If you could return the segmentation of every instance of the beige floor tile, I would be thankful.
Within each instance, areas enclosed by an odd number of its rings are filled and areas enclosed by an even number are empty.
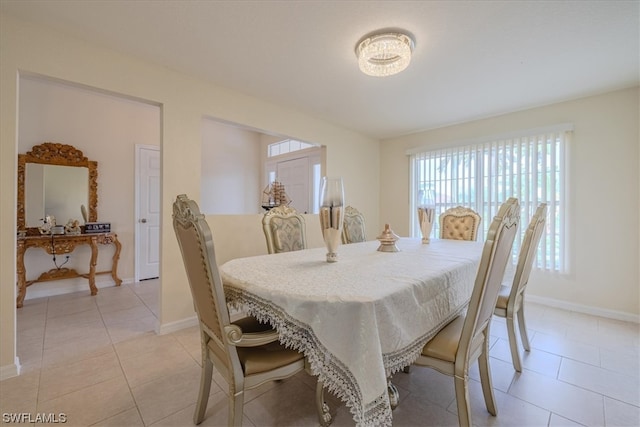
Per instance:
[[[442,374],[430,368],[415,366],[411,366],[410,373],[399,372],[392,377],[392,382],[397,386],[409,391],[411,395],[417,399],[421,399],[437,405],[443,408],[447,408],[455,399],[454,384],[453,377]]]
[[[111,311],[105,312],[101,309],[102,318],[106,326],[109,327],[115,324],[119,324],[125,322],[134,322],[138,319],[148,317],[155,317],[141,301],[138,304],[129,306],[128,307],[116,310],[114,306]]]
[[[497,411],[497,416],[491,415],[487,410],[482,391],[481,384],[476,381],[472,381],[469,386],[469,393],[471,402],[472,416],[473,424],[479,427],[488,426],[506,426],[535,427],[546,426],[550,416],[550,411],[546,410],[508,394],[494,389],[494,394]],[[456,402],[450,405],[450,411],[457,413]]]
[[[51,368],[44,368],[41,373],[40,386],[38,398],[39,402],[44,402],[88,387],[111,379],[123,377],[119,362],[114,351],[63,366]]]
[[[114,351],[106,329],[100,329],[90,335],[71,339],[66,342],[56,343],[55,347],[47,348],[43,349],[42,367],[53,367],[68,364]]]
[[[636,405],[631,405],[606,397],[605,398],[605,420],[607,426],[622,426],[635,427],[640,426],[640,408]]]
[[[201,362],[201,345],[199,327],[195,326],[194,327],[186,328],[180,331],[178,331],[172,334],[175,338],[196,361],[200,364]]]
[[[210,396],[204,418],[199,427],[212,427],[210,426],[220,427],[228,425],[228,398],[222,393],[215,393]],[[152,424],[151,427],[157,427],[164,426],[168,427],[185,426],[193,426],[193,417],[196,405],[193,404],[175,413]],[[251,427],[255,425],[244,414],[242,422],[242,427]]]
[[[145,425],[149,425],[178,412],[196,403],[198,393],[200,377],[200,369],[196,365],[177,372],[163,376],[157,379],[132,388],[132,392]],[[213,394],[223,394],[214,384],[210,393]]]
[[[10,378],[0,382],[0,413],[34,413],[36,408],[40,376],[39,371],[22,374],[16,377]]]
[[[92,425],[92,427],[143,427],[144,424],[141,418],[137,407],[129,409],[115,415]],[[175,424],[176,427],[179,424]]]
[[[593,344],[587,344],[558,337],[552,335],[537,333],[531,342],[532,349],[542,350],[546,352],[597,366],[600,366],[600,355],[598,347]]]
[[[548,427],[584,427],[584,425],[570,420],[561,416],[552,413],[550,418],[549,425]]]
[[[530,351],[526,351],[519,345],[519,350],[521,361],[523,368],[529,370],[540,373],[544,375],[556,378],[559,370],[562,357],[537,349]],[[511,352],[508,340],[500,339],[495,345],[491,347],[490,353],[492,358],[500,360],[512,364]]]
[[[510,389],[509,394],[539,407],[543,408],[576,422],[586,425],[600,426],[604,425],[604,409],[603,396],[597,393],[589,391],[573,385],[532,372],[527,372],[527,375],[521,375],[515,379]]]
[[[640,380],[638,377],[610,371],[602,368],[567,359],[564,359],[562,363],[558,379],[585,389],[599,393],[603,395],[635,406],[640,408]]]
[[[394,427],[413,427],[417,426],[458,427],[458,418],[456,413],[451,413],[444,408],[412,394],[401,400],[397,408],[392,412],[392,421]],[[344,416],[345,425],[353,425],[353,421]]]
[[[640,354],[638,346],[626,346],[613,349],[607,348],[600,348],[601,362],[601,367],[608,370],[626,374],[640,378]]]
[[[244,407],[244,413],[256,426],[293,426],[314,425],[318,424],[315,402],[315,390],[295,378],[290,378],[280,382],[266,393],[246,403]]]
[[[124,320],[108,325],[107,330],[112,342],[116,343],[133,338],[133,337],[138,336],[155,331],[158,323],[158,319],[147,311],[146,316],[135,318],[137,319]]]
[[[151,382],[172,375],[190,368],[200,372],[200,367],[190,355],[173,339],[173,345],[151,350],[134,357],[125,359],[121,359],[121,364],[129,385],[133,388],[146,383]]]
[[[67,420],[64,426],[88,426],[110,418],[136,406],[125,379],[120,376],[65,395],[61,397],[38,403],[37,412],[42,413],[65,413]]]
[[[130,358],[134,358],[149,352],[154,352],[171,347],[180,347],[180,345],[172,334],[162,335],[158,335],[153,332],[150,332],[138,337],[120,342],[115,344],[115,348],[121,360],[125,360]]]
[[[96,311],[97,309],[95,298],[88,293],[80,292],[78,293],[55,296],[49,298],[47,313],[47,318],[50,319],[61,316],[66,316],[81,313],[85,311]]]

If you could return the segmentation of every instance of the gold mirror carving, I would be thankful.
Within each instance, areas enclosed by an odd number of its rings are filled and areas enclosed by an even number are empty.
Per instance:
[[[28,227],[26,222],[25,199],[26,165],[29,163],[77,167],[83,167],[88,169],[88,189],[89,193],[87,197],[88,206],[87,207],[88,216],[87,221],[92,222],[97,221],[97,204],[98,200],[97,193],[97,162],[88,160],[84,155],[82,151],[70,145],[50,142],[34,146],[27,154],[18,154],[17,223],[18,232],[23,231],[28,235],[38,235],[39,231],[37,227]]]

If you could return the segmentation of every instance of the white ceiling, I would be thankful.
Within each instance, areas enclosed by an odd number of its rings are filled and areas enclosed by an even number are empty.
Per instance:
[[[122,51],[292,109],[299,110],[372,137],[381,139],[637,85],[640,80],[639,1],[194,1],[152,1],[0,0],[0,11],[64,31],[92,42]],[[386,78],[367,77],[358,70],[354,49],[361,36],[382,28],[401,28],[414,35],[416,43],[413,60],[405,72]]]

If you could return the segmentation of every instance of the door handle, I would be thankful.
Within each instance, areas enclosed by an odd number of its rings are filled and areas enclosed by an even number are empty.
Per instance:
[[[147,221],[147,219],[145,218],[143,218],[138,221],[141,223],[146,223]]]

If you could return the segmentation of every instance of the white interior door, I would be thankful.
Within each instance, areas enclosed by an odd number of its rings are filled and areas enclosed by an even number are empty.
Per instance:
[[[160,222],[160,152],[159,146],[136,145],[136,229],[135,240],[136,244],[135,277],[136,281],[159,277],[159,256]]]
[[[306,157],[297,159],[278,162],[276,174],[278,180],[284,184],[286,193],[292,201],[290,205],[296,209],[299,213],[307,213],[310,211],[309,204],[309,159]]]

